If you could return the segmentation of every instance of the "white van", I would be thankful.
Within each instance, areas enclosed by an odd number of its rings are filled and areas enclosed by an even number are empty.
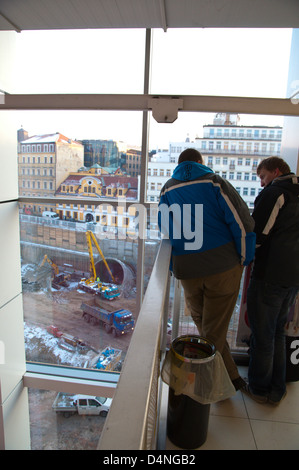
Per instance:
[[[59,219],[59,217],[57,213],[50,211],[44,211],[42,214],[43,217],[48,217],[54,219]]]

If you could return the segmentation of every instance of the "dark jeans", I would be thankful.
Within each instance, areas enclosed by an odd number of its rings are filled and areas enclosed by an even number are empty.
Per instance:
[[[295,299],[298,287],[285,287],[254,279],[251,279],[247,294],[247,309],[250,326],[252,332],[250,346],[250,357],[248,375],[250,389],[254,394],[268,396],[271,401],[280,401],[286,390],[285,378],[286,372],[286,359],[284,327],[286,323],[289,310]]]

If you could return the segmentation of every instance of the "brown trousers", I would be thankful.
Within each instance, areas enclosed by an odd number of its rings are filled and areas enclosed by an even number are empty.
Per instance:
[[[193,279],[181,280],[184,291],[186,304],[196,325],[200,335],[211,341],[222,356],[225,366],[232,381],[239,377],[238,369],[232,357],[229,346],[226,339],[229,323],[238,297],[243,268],[240,264],[233,268],[224,272],[210,276]]]

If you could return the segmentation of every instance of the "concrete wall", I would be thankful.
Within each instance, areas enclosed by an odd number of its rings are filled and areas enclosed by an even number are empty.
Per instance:
[[[59,267],[66,263],[72,265],[74,269],[81,271],[89,271],[89,256],[85,233],[84,231],[77,231],[65,228],[56,227],[51,225],[22,222],[20,223],[21,243],[21,249],[22,261],[30,263],[39,263],[46,253]],[[132,266],[136,271],[138,248],[137,240],[132,241],[128,240],[106,239],[99,240],[100,247],[106,258],[114,258]],[[145,270],[146,275],[150,274],[158,251],[159,243],[150,242],[146,243]],[[94,252],[95,257],[99,256],[95,247]]]

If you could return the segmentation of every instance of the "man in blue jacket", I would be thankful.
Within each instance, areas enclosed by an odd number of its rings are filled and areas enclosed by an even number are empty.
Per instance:
[[[249,213],[248,207],[230,183],[218,176],[209,168],[204,165],[201,154],[193,148],[184,150],[181,154],[171,179],[167,181],[161,191],[159,206],[159,225],[161,233],[170,239],[172,246],[171,270],[176,278],[181,280],[185,295],[185,300],[200,334],[211,341],[222,355],[228,373],[237,391],[244,385],[230,351],[226,338],[229,323],[238,296],[243,267],[250,263],[254,256],[255,244],[254,223]]]

